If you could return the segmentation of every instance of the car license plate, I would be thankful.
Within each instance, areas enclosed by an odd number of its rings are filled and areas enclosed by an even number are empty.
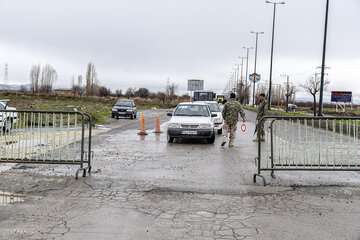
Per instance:
[[[182,134],[185,135],[197,135],[197,131],[182,131]]]

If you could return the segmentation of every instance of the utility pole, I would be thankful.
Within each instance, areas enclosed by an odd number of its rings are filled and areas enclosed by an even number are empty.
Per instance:
[[[318,116],[323,116],[322,109],[323,111],[323,95],[324,87],[325,69],[326,53],[327,37],[328,19],[329,4],[329,0],[326,0],[326,4],[325,21],[324,31],[323,50],[322,57],[321,76],[320,88],[319,107]]]
[[[264,34],[264,32],[257,32],[251,31],[251,33],[256,35],[255,48],[255,55],[254,72],[254,76],[255,74],[253,81],[253,102],[252,104],[254,107],[255,103],[255,88],[256,78],[255,80],[256,76],[257,72],[256,73],[257,69],[257,58],[258,42],[258,38],[259,34]]]
[[[275,26],[276,12],[276,8],[278,4],[285,4],[285,2],[278,2],[270,1],[266,1],[266,3],[273,4],[273,16],[272,35],[271,51],[270,70],[269,84],[268,97],[268,110],[271,110],[271,101],[272,81],[273,63],[274,44]]]

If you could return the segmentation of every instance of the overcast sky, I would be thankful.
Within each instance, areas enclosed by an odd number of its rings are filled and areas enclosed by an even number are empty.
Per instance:
[[[234,64],[238,62],[237,57],[246,55],[242,46],[254,46],[254,36],[248,33],[253,30],[266,32],[259,40],[259,71],[264,79],[269,79],[269,63],[272,17],[272,7],[263,0],[75,0],[0,0],[0,71],[0,82],[3,82],[4,63],[9,63],[9,83],[24,83],[29,81],[29,72],[32,64],[49,63],[55,67],[59,75],[58,87],[70,86],[72,75],[84,74],[89,60],[95,63],[101,83],[113,89],[132,87],[147,87],[153,90],[163,90],[167,78],[179,85],[179,89],[186,90],[186,80],[190,78],[204,79],[207,88],[219,90],[223,89]],[[279,75],[289,73],[293,82],[300,83],[307,79],[321,63],[321,58],[325,0],[287,0],[286,4],[278,7],[274,63],[274,83],[282,83],[286,80]],[[360,0],[330,0],[328,47],[327,65],[331,67],[329,71],[330,90],[351,90],[360,95],[359,81],[360,75],[360,33],[358,25],[360,21]],[[253,51],[250,60],[253,69]]]

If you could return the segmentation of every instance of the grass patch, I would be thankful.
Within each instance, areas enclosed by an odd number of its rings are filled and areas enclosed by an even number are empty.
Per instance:
[[[33,95],[29,94],[7,93],[0,93],[0,99],[10,99],[10,107],[15,107],[19,110],[31,110],[29,109],[37,110],[60,111],[74,111],[75,108],[79,111],[89,113],[93,118],[96,124],[104,124],[108,123],[110,119],[112,106],[114,105],[118,98],[114,97],[86,97],[62,96]],[[148,109],[173,108],[178,102],[164,103],[156,99],[148,99],[134,98],[137,105],[137,109],[140,111]]]
[[[300,111],[296,112],[286,112],[282,110],[276,109],[273,108],[273,109],[269,111],[269,110],[266,111],[266,115],[269,116],[309,116],[309,114],[305,112]],[[252,106],[244,106],[244,109],[255,112],[257,111],[257,108]]]

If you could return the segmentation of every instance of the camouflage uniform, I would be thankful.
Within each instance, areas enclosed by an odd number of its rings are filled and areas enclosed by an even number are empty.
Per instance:
[[[259,139],[263,140],[265,135],[264,128],[264,122],[260,122],[261,119],[265,116],[266,112],[266,106],[267,104],[265,100],[264,100],[258,105],[257,110],[257,119],[256,117],[257,123],[257,139]]]
[[[224,130],[225,130],[223,135],[224,139],[224,142],[226,142],[228,134],[230,135],[229,138],[229,146],[232,146],[235,136],[236,129],[239,116],[239,112],[243,119],[245,119],[245,113],[241,105],[238,101],[232,100],[231,100],[225,104],[222,112],[223,118],[225,122],[224,126]]]

